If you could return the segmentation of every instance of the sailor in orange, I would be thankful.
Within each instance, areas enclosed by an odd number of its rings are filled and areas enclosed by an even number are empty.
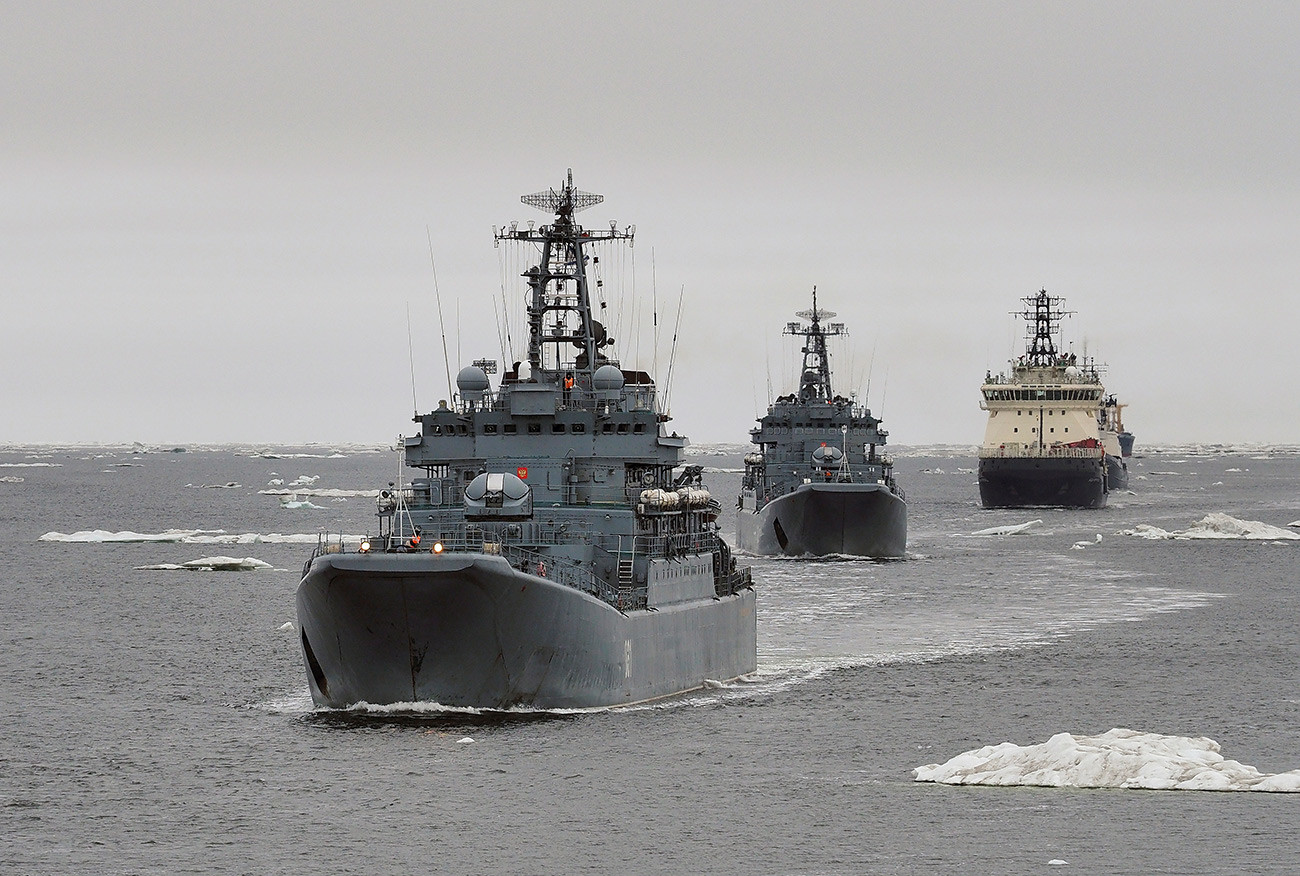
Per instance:
[[[418,550],[421,539],[421,533],[417,528],[408,543],[408,550],[413,552]]]

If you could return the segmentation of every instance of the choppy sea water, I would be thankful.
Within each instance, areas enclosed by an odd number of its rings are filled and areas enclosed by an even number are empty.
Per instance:
[[[293,626],[293,590],[310,546],[273,538],[239,543],[41,541],[45,533],[200,531],[282,536],[368,531],[374,504],[365,496],[298,495],[298,508],[260,491],[315,477],[304,490],[373,490],[398,476],[393,455],[348,448],[209,449],[170,453],[109,449],[0,448],[0,704],[0,873],[712,873],[722,874],[979,873],[1294,873],[1300,856],[1300,794],[933,785],[914,781],[912,770],[992,743],[1040,744],[1059,732],[1093,736],[1114,728],[1216,739],[1225,756],[1273,774],[1300,768],[1300,541],[1228,539],[1152,539],[1120,534],[1142,526],[1184,532],[1212,512],[1283,528],[1300,520],[1300,454],[1275,452],[1153,452],[1131,462],[1132,488],[1101,511],[984,511],[978,507],[973,458],[967,452],[898,457],[897,472],[910,497],[908,561],[751,559],[759,595],[760,670],[750,679],[651,706],[579,714],[349,713],[312,711]],[[696,456],[726,507],[738,486],[739,455],[725,449]],[[256,558],[272,568],[239,572],[138,569],[220,555]],[[973,532],[1035,521],[1017,535],[977,537]]]

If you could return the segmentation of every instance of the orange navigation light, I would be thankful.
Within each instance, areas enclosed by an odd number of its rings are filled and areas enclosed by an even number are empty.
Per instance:
[[[371,549],[371,543],[367,540],[361,542],[359,549],[360,553],[368,553]]]
[[[432,548],[432,552],[438,554],[443,553],[444,547],[441,541],[436,541]]]

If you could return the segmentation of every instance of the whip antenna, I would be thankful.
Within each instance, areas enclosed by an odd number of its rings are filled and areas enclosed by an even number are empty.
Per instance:
[[[441,304],[440,293],[436,273],[436,265],[429,227],[426,224],[426,234],[428,241],[438,313],[440,325],[442,345],[444,356],[444,365],[446,373],[448,390],[448,399],[453,398],[452,382],[450,376],[445,326]]]
[[[418,418],[419,412],[418,403],[416,397],[416,384],[413,357],[413,347],[409,301],[406,301],[406,307],[408,342],[408,353],[410,365],[412,396],[414,416]]]

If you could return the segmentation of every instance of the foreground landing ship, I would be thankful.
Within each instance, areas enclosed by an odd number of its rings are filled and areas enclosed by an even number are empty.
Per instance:
[[[686,438],[668,430],[651,375],[621,367],[595,309],[603,292],[587,280],[602,246],[631,245],[632,229],[587,230],[574,221],[574,213],[603,199],[574,188],[571,173],[562,188],[522,198],[555,216],[538,230],[513,225],[495,234],[498,245],[517,246],[527,257],[527,355],[491,386],[497,363],[481,359],[459,371],[455,398],[416,418],[419,430],[404,439],[405,464],[419,475],[379,495],[378,534],[357,547],[323,542],[308,561],[295,599],[311,696],[322,707],[431,701],[450,706],[557,708],[609,706],[668,696],[752,672],[756,667],[755,597],[748,568],[739,568],[718,533],[719,504],[704,487],[699,466],[682,466]]]

